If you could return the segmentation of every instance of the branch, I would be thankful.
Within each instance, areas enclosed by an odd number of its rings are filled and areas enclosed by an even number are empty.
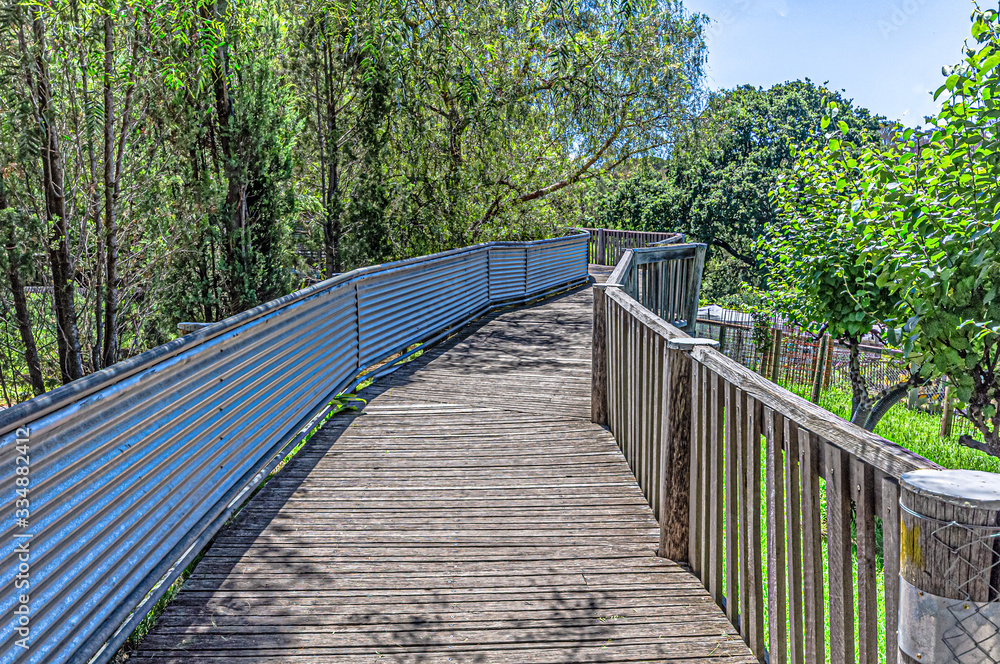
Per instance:
[[[718,238],[714,238],[707,243],[711,246],[718,246],[737,259],[751,267],[756,267],[756,261],[753,257],[742,254],[736,250],[727,242]]]
[[[577,182],[584,173],[591,168],[610,147],[619,136],[624,126],[620,124],[595,154],[588,160],[571,176],[548,186],[520,196],[517,201],[522,203],[541,198]]]

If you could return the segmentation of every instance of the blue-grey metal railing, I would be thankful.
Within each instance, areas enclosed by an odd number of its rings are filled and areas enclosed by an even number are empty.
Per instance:
[[[560,238],[524,243],[490,243],[350,272],[216,323],[0,413],[0,495],[5,506],[0,524],[3,537],[0,661],[41,663],[107,661],[141,618],[279,460],[323,415],[333,397],[351,386],[363,370],[419,342],[429,341],[501,304],[522,301],[587,281],[587,232]]]

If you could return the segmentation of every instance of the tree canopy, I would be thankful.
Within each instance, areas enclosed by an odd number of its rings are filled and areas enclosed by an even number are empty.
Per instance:
[[[292,6],[279,0],[160,0],[81,0],[38,3],[13,0],[0,8],[0,235],[3,240],[1,399],[9,403],[93,371],[172,337],[180,320],[214,321],[290,291],[303,283],[363,265],[494,239],[531,239],[559,233],[561,227],[579,224],[573,201],[582,184],[669,144],[701,103],[705,20],[673,0],[544,2],[527,0],[482,3],[314,0]]]
[[[659,163],[648,162],[646,169],[613,183],[599,202],[596,224],[643,230],[676,230],[714,247],[706,275],[706,293],[713,298],[734,292],[742,281],[760,285],[758,240],[773,223],[777,212],[771,194],[781,176],[791,171],[794,158],[792,147],[823,136],[821,122],[828,102],[837,102],[841,121],[847,124],[850,139],[865,143],[879,143],[885,120],[854,104],[839,93],[808,80],[786,82],[767,89],[745,86],[712,94],[703,111],[686,125],[665,159]]]
[[[795,175],[781,194],[784,214],[777,236],[800,252],[779,262],[775,269],[806,318],[853,333],[880,320],[888,340],[901,346],[919,381],[946,376],[967,416],[983,436],[985,449],[1000,457],[1000,231],[1000,138],[996,118],[1000,104],[994,91],[1000,86],[1000,32],[997,11],[977,11],[973,15],[972,38],[960,63],[943,71],[948,78],[936,95],[944,95],[943,107],[927,131],[900,130],[884,145],[852,146],[844,137],[849,131],[831,116],[825,141],[801,151]],[[805,201],[815,208],[809,216],[802,213]],[[832,266],[825,271],[815,267],[825,262]]]

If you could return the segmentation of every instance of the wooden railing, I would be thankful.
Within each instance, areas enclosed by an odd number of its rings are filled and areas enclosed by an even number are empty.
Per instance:
[[[590,235],[588,250],[589,263],[603,265],[615,265],[627,249],[633,249],[656,244],[674,244],[683,241],[683,234],[672,232],[653,232],[606,229],[587,229]]]
[[[692,338],[645,306],[665,297],[643,279],[639,252],[626,251],[607,284],[595,287],[593,420],[613,432],[661,526],[659,555],[688,564],[760,660],[772,664],[938,662],[1000,662],[1000,502],[1000,475],[941,470],[933,463],[885,439],[853,425],[769,381],[718,352],[714,341]],[[902,531],[908,540],[901,548],[900,487],[910,504],[924,500],[920,508],[904,508],[905,517],[918,520]],[[982,624],[962,621],[960,614],[995,616]],[[661,275],[677,259],[662,256]],[[976,495],[964,486],[990,486]],[[879,618],[879,596],[884,597],[884,618]],[[898,625],[902,596],[904,625]],[[970,579],[984,578],[973,591]],[[938,608],[928,615],[930,597]],[[942,539],[941,528],[953,529]]]

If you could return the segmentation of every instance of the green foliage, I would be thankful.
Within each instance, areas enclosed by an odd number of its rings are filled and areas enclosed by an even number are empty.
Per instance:
[[[711,95],[704,110],[679,133],[666,161],[613,183],[599,203],[596,219],[601,225],[639,230],[682,231],[691,239],[712,244],[706,271],[707,290],[716,298],[736,292],[742,282],[763,286],[758,260],[763,256],[757,241],[774,223],[776,208],[769,194],[782,176],[790,172],[794,160],[793,145],[822,136],[821,120],[825,111],[824,99],[836,102],[851,139],[861,142],[878,142],[883,119],[854,106],[839,93],[807,80],[782,83],[767,89],[744,86]]]
[[[1000,81],[1000,36],[996,11],[974,12],[973,41],[960,64],[944,70],[948,78],[937,94],[948,96],[930,131],[899,130],[884,146],[858,145],[840,123],[834,105],[823,126],[829,130],[824,144],[802,147],[795,175],[779,192],[784,218],[778,241],[801,252],[793,258],[774,260],[773,267],[793,295],[804,317],[850,335],[884,324],[888,341],[900,344],[922,380],[946,375],[965,411],[992,450],[1000,456],[1000,374],[996,373],[1000,352],[1000,224],[1000,201],[996,89]]]
[[[174,337],[178,321],[216,321],[328,274],[492,239],[521,240],[548,236],[576,224],[591,201],[581,184],[664,148],[699,106],[705,57],[704,20],[672,0],[603,3],[580,0],[552,3],[536,0],[424,3],[318,0],[292,5],[271,0],[165,0],[153,6],[132,0],[82,0],[72,3],[8,3],[0,16],[0,178],[16,219],[40,219],[38,228],[17,240],[27,288],[49,288],[51,304],[34,308],[43,374],[71,379],[70,370],[92,371]],[[9,305],[12,286],[0,287],[8,367],[25,364]],[[58,335],[58,354],[49,342],[55,312],[78,327],[79,353],[64,350],[76,342]],[[40,160],[47,142],[64,172],[57,187]],[[24,371],[3,374],[17,384],[12,401],[24,397]],[[66,265],[50,266],[50,244],[59,246]],[[50,287],[68,281],[77,294]],[[63,192],[57,213],[50,194]]]

